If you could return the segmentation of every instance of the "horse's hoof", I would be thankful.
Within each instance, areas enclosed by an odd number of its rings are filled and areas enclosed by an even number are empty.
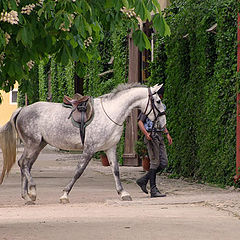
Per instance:
[[[123,190],[120,194],[121,199],[124,201],[132,201],[132,199],[130,195],[127,191]]]
[[[69,199],[67,198],[60,198],[60,203],[62,204],[66,204],[70,203]]]
[[[32,200],[30,201],[34,201],[32,202],[36,201],[36,195],[34,195],[28,194],[30,199]]]
[[[28,193],[29,198],[33,201],[36,201],[36,188],[37,187],[33,186],[29,188]]]
[[[63,191],[63,194],[60,198],[60,203],[62,204],[66,204],[70,202],[68,196],[68,195],[66,191]]]
[[[126,195],[121,197],[123,201],[132,201],[132,197],[130,195]]]
[[[25,202],[25,205],[35,205],[35,202],[33,201],[29,201]]]
[[[130,195],[130,194],[125,191],[123,193],[122,191],[121,198],[123,201],[132,201],[132,199]]]
[[[22,197],[25,201],[25,205],[33,205],[35,200],[36,200],[36,195],[35,198],[32,198],[28,195],[30,194],[24,194],[26,195],[22,195]]]

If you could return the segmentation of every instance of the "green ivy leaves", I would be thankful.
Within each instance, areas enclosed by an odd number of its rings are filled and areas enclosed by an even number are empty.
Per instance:
[[[155,42],[154,55],[155,60],[151,65],[151,81],[165,81],[166,90],[164,100],[167,106],[168,126],[175,143],[169,149],[169,169],[174,176],[190,177],[202,181],[224,185],[233,185],[233,177],[235,173],[235,155],[236,147],[235,142],[236,106],[236,87],[237,83],[236,72],[236,66],[237,56],[236,52],[237,34],[237,12],[240,6],[240,2],[233,0],[208,0],[204,1],[186,0],[175,0],[166,12],[166,19],[171,27],[172,33],[170,37],[162,38],[165,34],[162,27],[157,30],[160,34]],[[164,25],[165,18],[155,15],[153,21],[154,29]],[[217,22],[217,32],[209,32],[205,31]]]

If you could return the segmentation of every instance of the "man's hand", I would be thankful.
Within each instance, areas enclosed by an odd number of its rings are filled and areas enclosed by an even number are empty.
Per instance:
[[[147,139],[147,140],[151,141],[152,140],[151,135],[148,131],[145,135]]]
[[[173,144],[172,143],[172,139],[169,133],[166,135],[166,136],[168,140],[169,145]]]

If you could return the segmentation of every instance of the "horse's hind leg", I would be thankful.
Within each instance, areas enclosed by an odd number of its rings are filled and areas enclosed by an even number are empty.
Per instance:
[[[40,152],[46,145],[45,143],[34,149],[29,147],[25,147],[24,150],[24,151],[18,162],[18,164],[21,170],[21,176],[22,194],[22,198],[26,200],[28,202],[32,202],[36,200],[36,186],[30,173],[33,165],[37,158]]]
[[[68,196],[73,186],[78,179],[82,174],[90,161],[94,153],[95,152],[91,152],[86,150],[80,155],[80,159],[79,161],[73,177],[69,184],[65,187],[63,191],[63,195],[60,198],[60,203],[69,203],[69,199]]]
[[[23,171],[21,168],[20,163],[19,165],[21,172],[21,194],[22,198],[26,200],[27,202],[31,202],[32,201],[28,195],[27,193],[28,191],[27,192],[28,188],[28,183]],[[21,159],[20,157],[20,159],[19,162]]]
[[[107,156],[111,163],[111,167],[115,182],[116,186],[116,189],[122,200],[127,201],[131,201],[132,199],[129,193],[123,189],[123,187],[120,180],[119,167],[117,160],[116,153],[116,146],[114,146],[106,151]]]
[[[28,202],[35,201],[36,199],[36,186],[34,182],[30,173],[32,166],[36,159],[38,155],[36,153],[32,155],[32,156],[27,153],[25,150],[18,162],[19,166],[21,170],[21,175],[22,193],[22,198],[26,200]]]

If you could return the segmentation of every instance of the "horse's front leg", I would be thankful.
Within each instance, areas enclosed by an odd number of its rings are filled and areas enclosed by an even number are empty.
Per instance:
[[[123,189],[123,187],[120,180],[119,167],[117,160],[116,153],[116,146],[114,146],[106,151],[107,156],[109,161],[110,161],[111,167],[115,182],[116,186],[116,189],[122,200],[127,201],[131,201],[132,199],[129,193]]]
[[[69,183],[63,190],[63,194],[60,198],[60,203],[69,203],[69,199],[68,196],[75,183],[82,174],[90,161],[94,153],[85,151],[80,155],[80,159],[78,163],[77,167],[75,171],[75,173],[72,179]]]

